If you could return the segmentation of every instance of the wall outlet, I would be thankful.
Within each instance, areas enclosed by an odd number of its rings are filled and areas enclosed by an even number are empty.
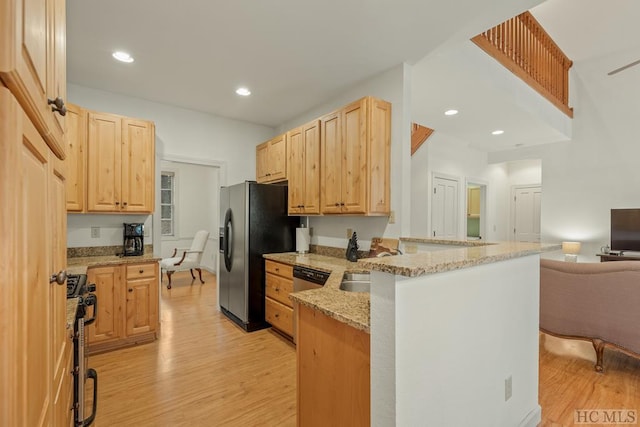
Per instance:
[[[395,211],[391,210],[390,213],[388,223],[391,224],[395,224]]]
[[[349,240],[352,236],[353,230],[352,228],[347,228],[346,233],[347,240],[348,238]]]
[[[509,376],[509,377],[505,379],[505,401],[508,401],[512,396],[512,376]]]
[[[100,236],[100,227],[91,227],[91,238],[99,238]]]

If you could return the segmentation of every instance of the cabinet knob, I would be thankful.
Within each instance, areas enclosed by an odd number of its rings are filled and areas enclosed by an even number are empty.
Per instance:
[[[278,292],[281,290],[279,288],[275,288],[275,291]]]
[[[145,272],[143,271],[145,270],[141,269],[139,270],[139,274],[141,274]]]
[[[340,206],[340,203],[336,202],[335,205],[336,206]]]
[[[47,99],[48,105],[52,105],[51,109],[52,109],[53,112],[58,112],[61,116],[65,116],[67,112],[67,109],[61,97],[58,97],[53,100],[51,99]]]
[[[115,205],[118,206],[119,204],[118,200],[117,202],[116,200]]]
[[[61,270],[56,274],[51,275],[50,278],[50,283],[58,283],[56,284],[61,285],[65,284],[67,277],[67,273],[65,270]]]
[[[275,315],[275,318],[279,318],[279,314],[277,312]]]
[[[128,292],[132,293],[130,292],[133,292],[133,290],[134,289],[130,288],[129,287]]]
[[[123,202],[123,205],[126,206],[127,206],[127,202]]]

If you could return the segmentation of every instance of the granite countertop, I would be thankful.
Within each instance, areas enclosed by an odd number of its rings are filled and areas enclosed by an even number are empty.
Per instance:
[[[67,259],[67,274],[85,274],[88,267],[102,266],[126,264],[145,262],[159,261],[162,258],[155,257],[151,254],[147,254],[140,256],[136,256],[122,257],[113,255],[101,256],[71,257]]]
[[[73,329],[75,321],[76,314],[79,301],[79,298],[70,298],[66,300],[66,329]]]
[[[452,248],[428,252],[423,252],[386,257],[361,259],[357,262],[367,270],[375,270],[403,276],[414,277],[476,266],[561,249],[561,244],[549,244],[518,242],[485,243],[479,246],[478,241],[469,241],[469,246],[461,246],[459,241],[453,241]],[[415,239],[411,241],[422,243],[444,244],[448,241],[432,239]]]
[[[291,265],[299,265],[332,273],[323,288],[292,293],[289,299],[319,311],[326,315],[360,330],[370,333],[370,293],[343,291],[339,289],[344,272],[361,272],[374,270],[411,277],[438,273],[516,258],[561,249],[561,244],[549,244],[514,242],[505,242],[493,243],[474,241],[457,241],[423,238],[402,238],[401,240],[419,243],[451,245],[449,249],[376,258],[364,258],[355,263],[344,259],[315,254],[306,254],[302,255],[295,253],[265,254],[263,258]]]
[[[370,308],[369,293],[361,292],[347,292],[339,289],[342,278],[345,271],[356,272],[370,271],[358,263],[339,258],[316,254],[278,253],[280,254],[265,254],[263,258],[287,264],[303,266],[331,273],[323,288],[290,293],[290,299],[294,302],[305,305],[341,322],[368,333],[370,321]]]

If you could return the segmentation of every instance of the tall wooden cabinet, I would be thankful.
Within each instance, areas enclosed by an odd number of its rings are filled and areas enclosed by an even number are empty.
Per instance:
[[[140,342],[148,342],[157,338],[159,320],[158,313],[159,298],[158,294],[159,284],[158,262],[141,263],[90,267],[87,272],[89,282],[97,284],[95,293],[99,302],[98,307],[97,320],[87,328],[88,353],[93,353],[115,349],[131,345]]]
[[[65,156],[64,138],[65,118],[52,110],[51,99],[56,109],[63,110],[66,95],[65,0],[5,0],[0,3],[0,141],[0,231],[3,240],[0,249],[0,268],[3,273],[0,307],[0,410],[0,425],[54,426],[71,424],[70,398],[72,391],[70,376],[72,342],[66,322],[66,287],[50,281],[51,276],[64,270],[66,265]]]
[[[256,147],[256,181],[259,183],[271,183],[285,181],[287,178],[287,158],[286,154],[287,146],[286,134],[282,134],[268,141],[261,144]]]
[[[287,133],[288,181],[288,214],[293,215],[307,215],[320,213],[320,120],[314,120]]]
[[[365,97],[321,118],[321,213],[326,214],[351,214],[388,215],[390,211],[390,137],[391,103],[371,97]]]
[[[153,213],[154,201],[155,130],[152,122],[132,119],[112,114],[89,111],[88,115],[87,160],[87,212]]]

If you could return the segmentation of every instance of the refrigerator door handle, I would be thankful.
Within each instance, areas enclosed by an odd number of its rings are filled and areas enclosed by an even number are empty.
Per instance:
[[[230,272],[232,267],[233,239],[233,230],[232,213],[231,209],[227,209],[225,214],[224,227],[224,257],[225,267],[228,272]]]

